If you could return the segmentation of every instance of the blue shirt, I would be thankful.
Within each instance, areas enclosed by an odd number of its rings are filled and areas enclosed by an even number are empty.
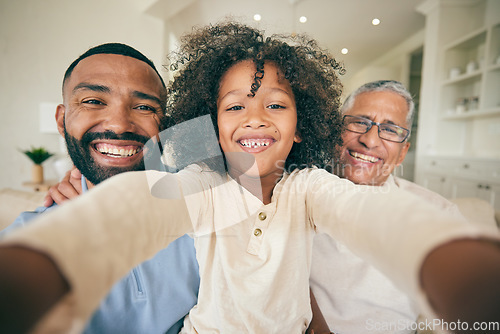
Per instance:
[[[101,303],[99,307],[92,316],[83,333],[88,334],[128,334],[147,334],[164,333],[169,334],[178,333],[182,327],[184,317],[197,302],[197,298],[199,287],[199,269],[195,254],[194,240],[185,234],[157,254],[153,258],[139,265],[120,281],[115,284],[108,295]],[[41,207],[32,212],[24,212],[16,219],[14,223],[0,233],[3,234],[27,223],[40,214],[58,206],[54,204],[51,208]],[[87,185],[84,177],[82,177],[82,189],[87,192]]]

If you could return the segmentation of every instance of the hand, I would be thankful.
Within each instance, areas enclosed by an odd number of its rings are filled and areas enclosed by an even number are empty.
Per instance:
[[[54,203],[61,204],[67,200],[71,199],[76,197],[82,193],[81,179],[82,175],[78,169],[74,168],[70,171],[68,171],[61,181],[57,184],[49,188],[47,195],[45,196],[43,206],[48,207]]]
[[[325,319],[321,311],[314,295],[310,288],[310,300],[312,312],[312,318],[308,328],[306,331],[306,334],[331,334],[334,333],[330,331]]]
[[[30,333],[36,322],[60,299],[69,292],[70,288],[62,273],[50,257],[30,249],[14,246],[4,245],[0,249],[0,266],[2,270],[0,276],[0,333]]]
[[[500,304],[500,242],[494,240],[478,239],[458,239],[437,247],[427,256],[422,265],[420,275],[420,283],[427,297],[437,316],[447,322],[468,323],[470,330],[473,323],[498,323]]]
[[[314,329],[308,329],[307,331],[306,329],[306,334],[335,334],[334,332],[328,331],[319,331],[315,332]]]

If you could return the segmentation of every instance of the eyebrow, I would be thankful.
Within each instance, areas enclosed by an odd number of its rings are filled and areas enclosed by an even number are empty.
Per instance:
[[[95,84],[92,84],[83,82],[77,85],[73,88],[73,92],[75,92],[79,90],[90,90],[96,92],[106,93],[110,93],[111,89],[107,86]],[[137,98],[149,100],[155,102],[160,105],[161,105],[161,99],[156,96],[142,92],[133,90],[132,95],[133,96]]]
[[[283,89],[275,87],[269,88],[265,88],[259,87],[258,93],[260,91],[264,91],[279,92],[283,93],[290,97],[294,97],[290,93]],[[237,95],[242,94],[242,92],[250,93],[250,90],[246,91],[245,89],[236,89],[226,93],[225,95],[217,99],[217,101],[219,101],[231,95]]]
[[[73,92],[75,92],[79,90],[89,90],[97,92],[101,92],[108,93],[111,91],[109,87],[102,85],[92,84],[83,82],[77,85],[73,88]]]
[[[397,124],[391,120],[385,120],[379,123],[382,124],[386,124],[395,125],[401,127],[403,126]],[[355,116],[362,117],[370,120],[373,121],[372,117],[371,117],[367,115],[353,115]]]
[[[162,104],[160,98],[159,98],[156,96],[148,94],[143,92],[138,91],[134,91],[133,90],[132,95],[137,98],[144,99],[148,100],[153,101],[160,105]]]

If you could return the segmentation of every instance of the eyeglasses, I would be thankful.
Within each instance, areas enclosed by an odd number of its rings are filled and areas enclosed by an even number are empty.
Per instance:
[[[371,129],[373,125],[378,125],[378,135],[381,139],[399,143],[401,143],[405,141],[409,135],[410,131],[404,128],[393,124],[383,123],[378,123],[364,117],[355,116],[351,115],[344,115],[343,120],[344,124],[347,130],[353,132],[362,134],[366,133]]]

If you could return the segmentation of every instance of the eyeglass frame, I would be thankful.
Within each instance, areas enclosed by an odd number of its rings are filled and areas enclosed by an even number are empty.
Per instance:
[[[373,126],[373,125],[377,125],[378,131],[378,135],[380,139],[385,140],[392,142],[398,143],[402,143],[407,140],[410,134],[410,130],[395,124],[385,123],[379,123],[371,120],[365,117],[352,115],[344,115],[342,119],[343,122],[346,130],[355,133],[364,134],[371,130]],[[380,134],[381,134],[380,125],[384,126],[388,126],[395,127],[402,130],[406,131],[406,134],[402,140],[398,141],[393,140],[381,137]],[[365,132],[360,132],[349,129],[346,127],[345,122],[346,117],[350,117],[364,120],[365,121],[370,124],[367,128]]]

